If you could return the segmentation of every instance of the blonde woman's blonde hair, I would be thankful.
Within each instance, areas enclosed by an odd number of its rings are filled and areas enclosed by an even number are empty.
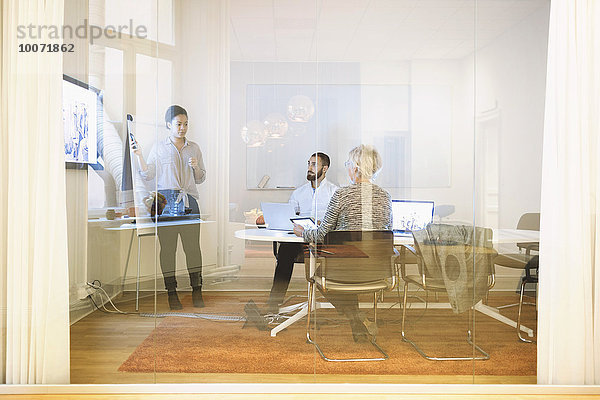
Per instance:
[[[367,179],[372,180],[382,168],[382,160],[380,155],[376,149],[372,146],[362,144],[352,149],[349,153],[349,161],[354,165],[352,166],[357,167],[359,172],[362,177]]]

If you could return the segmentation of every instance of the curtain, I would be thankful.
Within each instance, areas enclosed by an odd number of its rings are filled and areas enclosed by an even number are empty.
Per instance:
[[[538,384],[600,384],[600,152],[600,3],[596,0],[552,0],[550,15],[543,160],[541,213],[538,345]]]
[[[56,384],[69,383],[69,323],[65,172],[61,106],[62,98],[62,53],[20,53],[17,45],[27,43],[57,43],[56,39],[45,37],[47,30],[37,39],[17,39],[17,26],[63,25],[63,0],[27,1],[5,0],[2,3],[1,84],[0,188],[0,262],[1,352],[0,367],[2,381],[9,384]]]

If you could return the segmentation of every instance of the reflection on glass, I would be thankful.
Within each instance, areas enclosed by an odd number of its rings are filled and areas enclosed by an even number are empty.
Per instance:
[[[314,105],[312,101],[308,96],[302,95],[294,95],[289,101],[287,107],[287,115],[290,121],[295,122],[308,122],[313,115],[315,111]]]
[[[488,296],[466,294],[477,316],[453,315],[450,296],[443,277],[426,286],[439,286],[436,294],[412,284],[408,290],[378,295],[377,324],[373,323],[373,293],[349,297],[315,291],[317,329],[310,334],[325,350],[358,350],[373,338],[391,356],[384,362],[332,366],[320,358],[313,345],[306,343],[307,279],[301,261],[310,261],[303,239],[306,234],[313,243],[339,231],[291,234],[267,237],[261,203],[293,204],[290,213],[315,217],[323,227],[332,225],[325,215],[330,204],[345,216],[332,229],[378,229],[388,200],[364,192],[387,193],[392,200],[435,201],[435,222],[455,226],[513,229],[520,215],[539,208],[539,153],[543,112],[545,17],[538,9],[545,0],[501,1],[472,0],[443,2],[445,7],[412,1],[410,7],[395,1],[351,2],[340,7],[332,2],[315,3],[320,18],[305,15],[316,8],[284,1],[257,8],[242,1],[232,1],[223,26],[196,13],[201,5],[218,2],[104,0],[90,2],[106,4],[106,24],[148,24],[151,37],[169,41],[161,27],[186,35],[177,47],[131,40],[90,57],[90,72],[104,79],[106,121],[104,125],[106,171],[87,171],[88,199],[99,210],[89,210],[89,230],[74,259],[82,261],[73,280],[72,299],[87,279],[99,279],[121,310],[134,311],[137,278],[140,273],[141,311],[164,313],[178,306],[164,290],[158,255],[164,248],[175,254],[175,272],[182,312],[197,318],[175,316],[153,319],[139,316],[95,313],[73,324],[73,375],[78,383],[133,381],[255,380],[258,373],[264,380],[371,381],[374,373],[392,381],[412,382],[430,371],[432,382],[473,382],[473,371],[491,382],[535,382],[535,345],[520,344],[514,328],[487,315],[496,313],[490,308],[520,301],[517,290],[523,269],[497,267],[496,284]],[[194,113],[194,140],[202,147],[209,172],[198,201],[208,213],[200,225],[200,241],[205,309],[194,308],[193,290],[188,285],[188,259],[197,257],[177,235],[155,237],[155,224],[144,237],[123,214],[137,211],[122,189],[124,114],[136,116],[137,139],[146,158],[154,144],[166,137],[163,110],[174,101],[184,101]],[[429,354],[450,350],[458,342],[469,356],[473,349],[464,339],[475,321],[474,341],[491,355],[486,362],[436,363],[426,360],[402,340],[402,330]],[[361,161],[345,163],[349,150],[362,143],[375,146],[384,166],[374,183],[360,182],[354,171]],[[431,221],[431,205],[421,219],[409,211],[393,210],[394,229],[406,233],[393,238],[397,251],[414,244],[411,229]],[[319,35],[306,34],[316,49],[315,57],[303,59],[298,29],[280,29],[282,23],[319,29]],[[163,217],[185,217],[180,191],[164,192],[166,204]],[[406,254],[406,274],[422,283],[423,262],[415,254]],[[521,325],[528,329],[536,325],[535,307],[522,307]],[[215,30],[207,36],[188,35],[207,20]],[[220,48],[227,71],[210,62],[213,48]],[[520,254],[514,243],[493,243],[496,251]],[[336,251],[318,245],[316,258],[326,261]],[[157,191],[155,182],[136,182],[150,197]],[[501,314],[517,322],[518,306],[500,310]],[[475,262],[461,260],[462,272],[473,275]],[[109,362],[101,355],[114,350],[116,342],[126,342]],[[292,49],[296,61],[280,62],[283,49]],[[87,343],[85,338],[101,329],[108,334]],[[229,111],[231,133],[218,122]],[[216,74],[231,82],[215,90]],[[231,43],[231,60],[217,37]],[[345,272],[347,260],[327,263]],[[476,10],[479,14],[477,44],[473,25]],[[535,298],[534,285],[528,283],[524,292]],[[231,25],[229,37],[215,31]],[[276,25],[278,35],[261,35]],[[315,151],[326,152],[330,161],[325,162]],[[70,200],[80,190],[69,188]],[[299,312],[298,321],[283,328]],[[339,46],[345,36],[354,42]],[[69,232],[78,237],[80,226]],[[79,361],[93,356],[95,363]],[[449,262],[449,277],[456,273]],[[366,254],[359,244],[350,245]],[[402,310],[403,293],[408,305]],[[448,332],[455,321],[456,333]],[[345,35],[346,27],[356,34]]]
[[[131,34],[135,36],[141,27],[145,28],[143,35],[150,40],[168,44],[175,44],[174,29],[174,9],[172,0],[105,0],[105,6],[104,26],[112,26],[119,32],[121,32],[123,37],[127,37]]]
[[[246,143],[248,147],[256,147],[264,145],[267,133],[263,124],[259,121],[255,120],[251,120],[242,128],[241,133],[242,140]]]
[[[487,296],[489,290],[494,284],[494,275],[493,260],[496,254],[492,244],[493,233],[491,229],[463,225],[429,224],[426,228],[412,232],[415,247],[403,247],[403,254],[407,254],[407,248],[418,258],[419,275],[410,275],[406,273],[405,265],[401,263],[401,275],[404,282],[404,289],[402,323],[402,335],[404,340],[411,344],[420,355],[429,360],[438,361],[451,361],[486,360],[490,358],[488,353],[474,343],[472,328],[468,324],[466,334],[467,341],[461,346],[435,354],[424,351],[419,343],[424,341],[415,339],[413,333],[410,340],[406,334],[405,327],[408,303],[409,283],[427,291],[447,293],[450,306],[456,315],[468,311],[470,320],[472,308]],[[448,326],[464,326],[462,321],[457,318],[448,322]],[[472,356],[473,348],[480,353]]]
[[[287,133],[288,127],[288,123],[285,118],[281,114],[277,113],[269,113],[264,119],[264,124],[266,133],[268,137],[274,139],[281,138]]]

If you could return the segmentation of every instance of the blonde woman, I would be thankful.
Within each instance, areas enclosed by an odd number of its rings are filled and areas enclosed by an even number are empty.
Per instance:
[[[374,183],[373,179],[382,167],[381,157],[375,148],[369,145],[360,145],[350,151],[348,159],[345,164],[352,185],[336,190],[332,197],[322,222],[317,229],[306,230],[301,226],[294,223],[294,233],[304,238],[305,242],[322,242],[327,232],[335,230],[392,230],[392,220],[391,197],[389,193]],[[376,326],[370,322],[359,313],[357,296],[353,294],[334,294],[330,293],[325,296],[341,314],[346,315],[349,319],[355,341],[367,341],[367,333],[375,334]]]

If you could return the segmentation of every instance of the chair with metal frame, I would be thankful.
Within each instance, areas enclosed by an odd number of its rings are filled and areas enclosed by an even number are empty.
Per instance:
[[[521,333],[521,325],[522,305],[529,305],[535,306],[537,303],[523,302],[524,291],[526,283],[538,283],[539,256],[530,253],[533,251],[539,252],[539,242],[528,242],[526,243],[516,243],[519,253],[500,254],[494,260],[494,264],[504,267],[524,270],[525,274],[521,277],[519,302],[498,307],[499,310],[516,306],[518,306],[518,313],[516,329],[519,340],[528,343],[534,343],[535,341],[524,338]],[[526,230],[534,230],[539,231],[540,227],[540,213],[525,213],[520,218],[517,224],[517,229]],[[531,273],[535,271],[535,274]]]
[[[461,225],[429,224],[425,229],[413,232],[414,246],[404,245],[401,249],[399,260],[399,271],[404,284],[404,289],[401,333],[403,341],[411,344],[420,355],[429,360],[437,361],[488,360],[490,355],[472,341],[471,323],[473,307],[484,298],[495,282],[493,259],[497,254],[492,245],[492,229]],[[405,326],[409,283],[415,285],[427,292],[444,292],[448,294],[449,301],[454,313],[469,312],[469,324],[467,328],[467,341],[482,356],[455,356],[447,357],[428,355],[412,340],[407,337]],[[406,274],[406,256],[417,256],[418,275]]]
[[[314,345],[321,357],[326,361],[346,362],[353,361],[383,361],[390,357],[376,342],[375,336],[369,342],[381,353],[383,357],[369,358],[332,358],[325,355],[317,342],[311,336],[311,316],[314,309],[316,315],[315,292],[317,288],[325,295],[329,293],[373,294],[374,308],[374,323],[377,324],[377,310],[378,294],[385,290],[394,288],[397,281],[397,275],[395,271],[395,261],[398,254],[393,245],[393,231],[330,231],[325,237],[323,244],[312,244],[310,247],[311,257],[305,257],[305,266],[306,278],[309,283],[309,291],[307,329],[306,333],[308,342]]]

